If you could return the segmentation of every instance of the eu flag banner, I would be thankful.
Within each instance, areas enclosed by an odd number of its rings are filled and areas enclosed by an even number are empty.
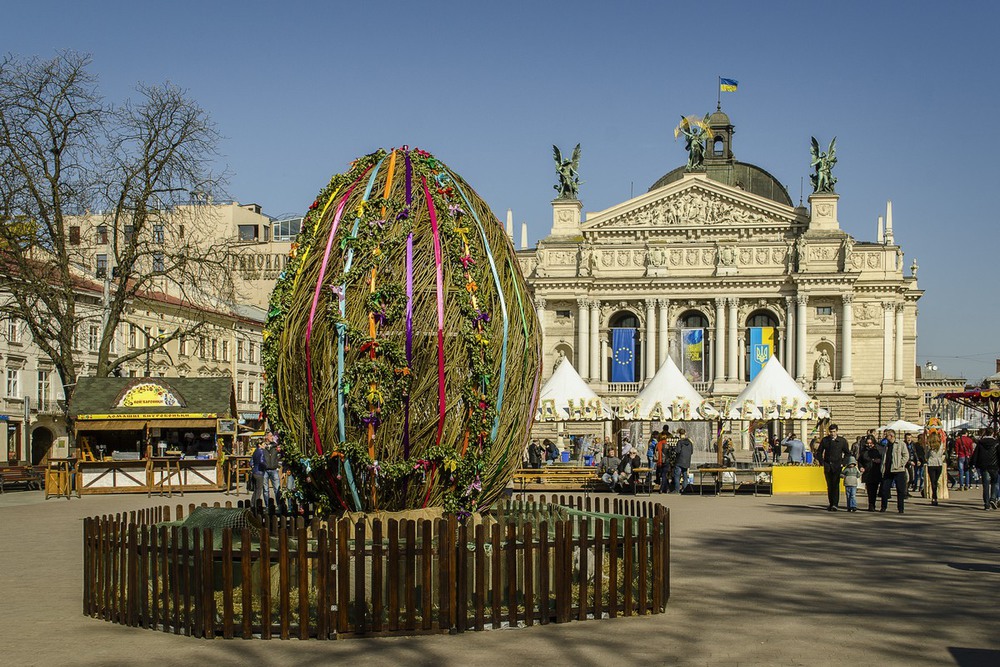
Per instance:
[[[738,81],[736,80],[724,78],[720,78],[720,91],[725,92],[736,92],[738,85]]]
[[[635,382],[635,358],[637,329],[632,328],[612,328],[612,347],[611,382]]]
[[[749,380],[752,381],[771,357],[774,351],[774,327],[754,327],[750,329],[750,357]]]
[[[704,380],[704,330],[700,328],[683,328],[681,332],[681,357],[682,365],[681,370],[684,376],[691,382],[699,382]]]

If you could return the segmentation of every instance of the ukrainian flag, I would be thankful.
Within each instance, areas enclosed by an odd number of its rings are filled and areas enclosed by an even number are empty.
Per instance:
[[[720,78],[720,91],[725,92],[736,92],[738,85],[738,81],[736,80],[724,78]]]

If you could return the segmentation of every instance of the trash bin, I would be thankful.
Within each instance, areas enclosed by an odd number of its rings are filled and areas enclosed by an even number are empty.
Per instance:
[[[812,452],[807,451],[806,453],[805,451],[805,463],[807,464],[811,464],[813,460],[813,456]]]
[[[593,458],[595,458],[591,455],[585,455],[584,458],[584,465],[588,467],[593,466]]]
[[[565,451],[561,453],[561,461],[564,463],[568,463],[570,460],[570,452],[566,451]]]

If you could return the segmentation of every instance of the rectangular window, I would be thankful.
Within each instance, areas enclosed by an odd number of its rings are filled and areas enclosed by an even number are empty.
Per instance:
[[[19,379],[19,370],[15,369],[8,369],[6,371],[6,394],[8,398],[20,398]]]
[[[258,238],[258,227],[255,225],[238,225],[238,239],[241,241],[256,241]]]
[[[103,225],[96,226],[96,245],[107,245],[108,241],[108,230],[107,226]]]
[[[129,324],[128,345],[130,349],[137,349],[137,343],[138,327],[133,324]]]
[[[96,257],[96,277],[101,278],[107,278],[108,260],[108,256],[105,254],[98,254]]]
[[[250,364],[256,364],[256,343],[253,341],[248,341],[248,360]]]
[[[69,226],[69,243],[72,245],[79,245],[81,239],[80,226]]]
[[[213,338],[210,342],[211,356],[212,361],[218,361],[218,340]]]
[[[274,221],[272,225],[272,239],[276,242],[282,242],[293,241],[298,235],[301,230],[301,226],[303,218],[297,217],[284,220]]]
[[[80,350],[80,333],[79,326],[74,326],[73,330],[72,345],[73,350]]]
[[[244,398],[244,385],[243,381],[237,381],[236,386],[236,398],[238,402],[243,402]]]
[[[163,244],[165,239],[164,228],[162,224],[154,224],[153,227],[153,242],[157,244]]]
[[[96,325],[90,325],[88,333],[88,347],[91,352],[97,352],[99,347],[99,327]]]
[[[207,343],[205,338],[199,338],[199,343],[198,356],[203,359],[205,359],[208,357],[206,355]]]
[[[7,324],[7,332],[8,342],[12,344],[21,344],[20,327],[20,322],[15,319],[10,319]]]
[[[179,356],[188,356],[188,341],[183,335],[178,340],[178,344]]]
[[[178,237],[179,239],[183,239],[185,235],[185,227],[183,224],[179,224],[181,225],[178,225]]]
[[[37,395],[38,407],[42,409],[46,408],[49,402],[51,385],[50,382],[50,375],[49,371],[39,370],[37,373]]]
[[[251,403],[255,401],[255,382],[249,381],[247,384],[247,401]]]
[[[833,310],[832,306],[816,306],[816,315],[821,316],[829,316],[833,314]]]
[[[130,225],[126,225],[123,229],[123,239],[124,243],[128,244],[132,242],[134,235],[134,226]]]
[[[221,357],[223,362],[229,362],[229,341],[224,339],[221,343]]]
[[[240,340],[237,343],[237,360],[240,364],[245,362],[245,348],[244,341]]]
[[[138,370],[136,369],[133,369],[129,370],[129,377],[138,377]]]
[[[571,311],[567,310],[556,310],[556,318],[562,318],[569,319],[571,316]]]
[[[152,258],[152,268],[153,272],[161,273],[165,271],[164,253],[158,251],[153,253]]]
[[[118,354],[119,336],[119,329],[116,328],[111,334],[109,345],[109,352],[112,354]]]

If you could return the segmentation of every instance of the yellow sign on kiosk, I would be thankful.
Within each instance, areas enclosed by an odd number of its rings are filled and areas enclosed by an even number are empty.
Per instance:
[[[129,389],[121,398],[116,406],[120,408],[153,407],[181,407],[182,403],[177,398],[168,388],[156,383],[148,382],[138,384]]]

